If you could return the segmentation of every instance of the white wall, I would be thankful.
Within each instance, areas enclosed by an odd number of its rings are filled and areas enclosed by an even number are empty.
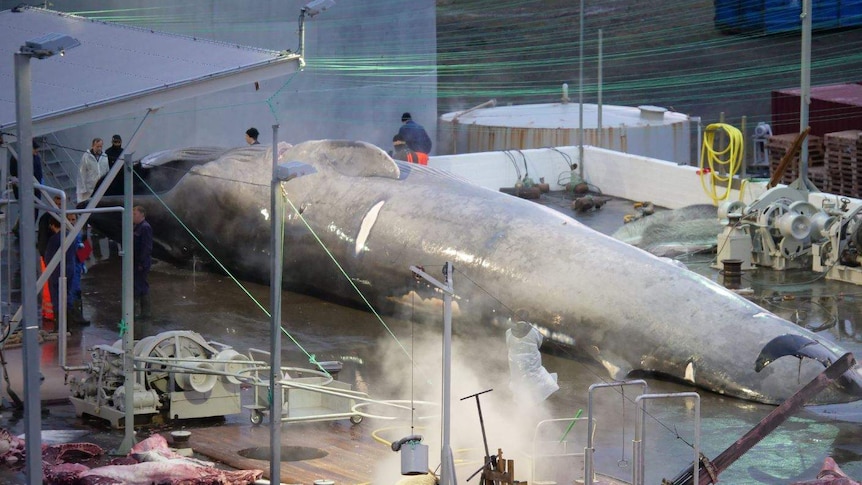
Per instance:
[[[606,194],[635,201],[650,201],[661,207],[676,208],[694,204],[708,204],[714,202],[704,189],[696,167],[678,165],[667,161],[627,154],[610,150],[585,146],[584,153],[583,175],[585,180]],[[444,169],[484,187],[497,191],[502,187],[513,187],[526,170],[535,182],[542,176],[550,184],[552,190],[563,190],[569,179],[569,163],[578,161],[578,146],[527,150],[477,153],[431,157],[429,166]],[[743,188],[744,194],[743,201],[748,204],[765,192],[765,183],[747,183]],[[729,200],[739,200],[739,191],[732,190]],[[720,196],[724,194],[724,189],[720,187],[716,190]],[[710,188],[708,177],[704,183]]]

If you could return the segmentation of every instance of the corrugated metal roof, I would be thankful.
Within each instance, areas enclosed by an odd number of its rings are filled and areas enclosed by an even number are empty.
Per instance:
[[[862,85],[858,84],[836,84],[832,85],[811,86],[811,98],[813,99],[837,103],[852,106],[862,106]],[[801,90],[798,88],[789,88],[776,91],[780,93],[799,96]]]
[[[443,122],[452,122],[456,117],[458,123],[464,125],[471,124],[489,126],[549,129],[577,129],[579,125],[579,103],[551,103],[545,104],[513,105],[479,109],[467,112],[451,112],[440,116]],[[613,105],[602,105],[602,123],[605,127],[628,126],[665,125],[677,123],[687,120],[687,116],[681,113],[671,112],[659,107],[645,106],[639,108]],[[598,105],[585,103],[583,113],[584,129],[595,129],[598,124]]]
[[[91,20],[81,17],[53,11],[27,7],[0,12],[0,129],[7,131],[16,125],[13,54],[27,41],[52,33],[66,34],[79,40],[81,45],[61,56],[32,61],[32,108],[35,136],[113,116],[159,107],[169,102],[231,88],[248,83],[288,74],[298,69],[298,54],[239,46]]]

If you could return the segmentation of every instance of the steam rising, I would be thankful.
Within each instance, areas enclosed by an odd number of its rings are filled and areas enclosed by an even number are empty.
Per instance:
[[[509,375],[504,328],[483,329],[481,335],[471,330],[469,337],[459,333],[456,320],[452,348],[450,441],[455,461],[457,478],[463,481],[481,467],[485,453],[479,416],[475,397],[463,400],[467,396],[491,389],[494,390],[479,396],[490,453],[494,456],[501,447],[505,458],[516,460],[516,479],[530,480],[528,454],[537,422],[549,416],[543,405],[520,407],[509,388]],[[429,468],[439,467],[442,435],[441,415],[442,379],[442,317],[404,329],[398,337],[405,349],[414,356],[412,367],[404,352],[392,338],[388,337],[379,343],[382,381],[373,383],[375,396],[386,396],[390,399],[420,401],[434,402],[433,406],[416,403],[411,427],[411,415],[375,405],[373,412],[388,416],[399,415],[400,419],[392,422],[372,421],[389,429],[380,436],[391,442],[415,433],[423,436],[423,443],[429,446]],[[400,473],[400,456],[394,452],[391,458],[379,464],[374,483],[395,483]]]

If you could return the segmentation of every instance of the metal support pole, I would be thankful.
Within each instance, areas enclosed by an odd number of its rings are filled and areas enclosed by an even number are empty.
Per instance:
[[[271,126],[273,131],[271,197],[271,293],[271,345],[270,349],[271,363],[271,373],[270,378],[271,400],[270,425],[271,430],[270,443],[271,450],[270,465],[270,483],[281,483],[280,475],[281,449],[282,401],[283,397],[281,386],[281,307],[283,260],[283,246],[284,208],[279,190],[281,186],[281,182],[276,175],[278,164],[278,123]]]
[[[583,142],[584,138],[583,131],[583,84],[584,54],[584,0],[580,0],[579,23],[579,112],[578,149],[579,157],[578,163],[579,165],[579,174],[581,179],[583,179],[584,173],[584,149]]]
[[[603,90],[603,29],[598,29],[598,68],[597,91],[597,131],[599,138],[599,147],[604,147],[603,113],[603,102],[602,98]]]
[[[136,443],[136,438],[134,428],[134,390],[136,377],[134,371],[134,300],[132,283],[133,279],[134,244],[133,237],[133,178],[131,153],[124,152],[123,161],[124,205],[125,210],[122,215],[122,245],[123,249],[122,264],[122,302],[123,320],[126,324],[123,336],[123,346],[124,358],[123,363],[124,385],[124,439],[114,453],[118,455],[126,455]]]
[[[432,284],[442,291],[444,296],[444,321],[443,344],[443,379],[442,402],[442,434],[441,457],[441,485],[455,485],[457,482],[455,474],[450,441],[451,401],[451,366],[452,316],[451,309],[454,292],[453,281],[453,268],[451,262],[445,262],[443,269],[445,283],[441,283],[418,267],[410,266],[411,271]]]
[[[39,321],[37,316],[36,285],[36,253],[33,181],[31,82],[30,56],[16,51],[14,58],[17,129],[19,149],[19,178],[21,203],[20,210],[20,262],[23,316],[23,364],[25,415],[25,443],[26,461],[25,472],[28,484],[37,485],[42,482],[41,431],[40,364],[39,358],[40,348],[38,343]]]
[[[444,293],[444,318],[443,351],[443,393],[442,397],[443,411],[443,443],[442,452],[443,456],[441,485],[452,485],[456,483],[450,440],[451,404],[451,353],[452,331],[452,309],[453,283],[452,276],[453,270],[451,262],[445,262],[443,269],[446,287],[451,290]]]
[[[812,5],[811,0],[803,0],[802,24],[801,47],[801,79],[800,102],[800,133],[809,126],[810,86],[811,54]],[[807,181],[808,177],[808,162],[809,150],[808,137],[806,136],[801,145],[799,160],[799,179],[803,182]]]
[[[299,40],[299,45],[297,51],[299,55],[299,69],[302,70],[306,65],[304,57],[305,43],[305,32],[306,10],[307,9],[303,8],[300,13],[298,20]]]

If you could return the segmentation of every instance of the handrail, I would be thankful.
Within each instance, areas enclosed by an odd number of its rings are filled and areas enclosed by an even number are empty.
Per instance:
[[[641,395],[646,393],[648,387],[646,381],[641,379],[635,380],[593,384],[589,388],[588,413],[588,429],[593,429],[593,391],[600,388],[615,387],[621,387],[637,385],[642,387]],[[585,485],[592,485],[594,476],[593,456],[595,451],[593,445],[593,440],[592,433],[588,433],[587,447],[585,449]]]

